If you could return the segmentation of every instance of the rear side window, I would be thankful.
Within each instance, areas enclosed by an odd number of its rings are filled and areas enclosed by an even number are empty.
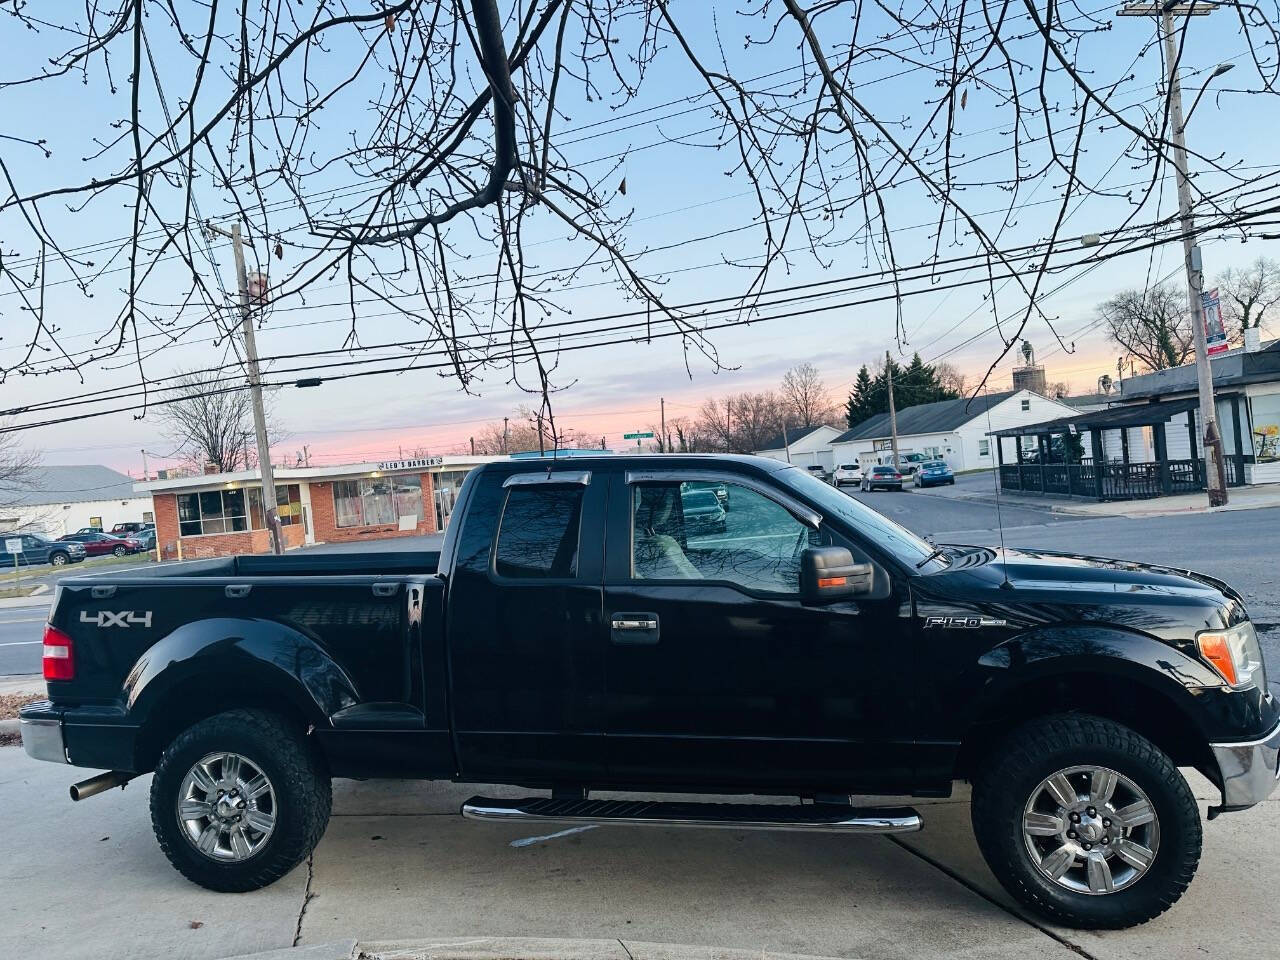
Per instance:
[[[569,579],[576,575],[581,507],[583,490],[581,486],[550,487],[539,485],[531,487],[513,487],[509,492],[500,524],[495,561],[495,570],[498,576],[521,579],[536,578]]]

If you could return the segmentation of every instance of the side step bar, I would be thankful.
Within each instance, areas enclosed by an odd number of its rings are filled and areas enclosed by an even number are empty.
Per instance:
[[[562,799],[535,797],[519,799],[494,799],[477,796],[466,801],[460,810],[465,819],[493,821],[527,821],[736,829],[871,834],[896,834],[919,831],[923,823],[918,813],[910,807],[858,807],[836,804],[810,804],[806,805]]]

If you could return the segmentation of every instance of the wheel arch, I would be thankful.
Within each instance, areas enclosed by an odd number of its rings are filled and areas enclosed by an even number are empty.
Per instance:
[[[1151,741],[1180,766],[1193,766],[1218,784],[1221,778],[1206,735],[1196,717],[1193,689],[1215,683],[1207,668],[1170,646],[1144,634],[1125,630],[1080,627],[1045,630],[1002,645],[983,658],[983,666],[998,668],[965,725],[954,775],[968,780],[992,748],[1013,728],[1041,716],[1066,713],[1088,714],[1121,723]]]
[[[124,694],[129,713],[139,723],[135,746],[135,770],[152,770],[162,750],[178,733],[200,720],[234,708],[257,708],[278,714],[304,728],[329,725],[331,714],[360,700],[354,684],[338,664],[310,637],[286,625],[268,621],[225,618],[195,622],[179,628],[148,650],[126,679]]]

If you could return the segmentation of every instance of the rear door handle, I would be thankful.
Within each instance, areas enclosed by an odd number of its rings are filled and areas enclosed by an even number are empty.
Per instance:
[[[650,645],[658,643],[660,634],[659,620],[656,613],[615,613],[611,619],[611,639],[613,643],[628,645]]]

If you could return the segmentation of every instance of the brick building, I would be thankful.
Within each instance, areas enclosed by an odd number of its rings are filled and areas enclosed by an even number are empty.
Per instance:
[[[447,525],[460,482],[473,467],[496,457],[436,457],[420,459],[316,467],[276,468],[275,473],[277,507],[287,549],[314,544],[416,536],[438,532]],[[270,543],[262,509],[260,484],[255,470],[138,482],[135,491],[152,495],[158,547],[164,559],[183,559],[270,552]]]

